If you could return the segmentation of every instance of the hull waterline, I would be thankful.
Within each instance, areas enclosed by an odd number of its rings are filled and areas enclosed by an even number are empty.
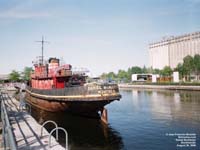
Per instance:
[[[61,111],[65,112],[69,112],[82,115],[87,115],[92,116],[97,114],[98,112],[103,110],[104,106],[110,103],[115,100],[119,100],[121,97],[121,95],[117,94],[110,96],[112,95],[92,95],[66,96],[59,96],[43,95],[36,93],[34,93],[28,90],[26,90],[26,96],[25,100],[30,104],[40,109],[51,112],[61,112]]]

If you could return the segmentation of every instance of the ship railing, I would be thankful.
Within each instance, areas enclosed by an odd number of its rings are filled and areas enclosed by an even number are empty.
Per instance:
[[[65,96],[72,95],[86,95],[101,94],[99,95],[108,94],[115,94],[119,93],[118,85],[116,84],[87,84],[83,86],[70,87],[61,89],[41,89],[36,89],[28,87],[29,90],[35,93],[38,93],[44,95],[57,95],[57,96],[61,95]]]
[[[8,113],[5,102],[6,100],[4,96],[7,96],[4,93],[0,92],[1,106],[1,113],[2,129],[3,145],[4,149],[6,149],[17,150],[17,146],[14,136],[12,129],[12,127],[9,120],[8,115]]]

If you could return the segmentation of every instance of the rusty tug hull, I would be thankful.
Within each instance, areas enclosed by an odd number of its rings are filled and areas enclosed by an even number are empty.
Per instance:
[[[96,93],[100,93],[95,95],[94,91],[90,91],[91,94],[73,95],[66,95],[60,96],[62,95],[55,94],[55,91],[46,91],[46,93],[52,92],[56,95],[49,95],[43,94],[41,93],[45,93],[43,89],[42,91],[30,88],[30,87],[26,89],[26,101],[32,105],[41,109],[44,110],[51,112],[58,112],[62,111],[69,112],[76,114],[88,116],[98,116],[98,112],[103,110],[105,105],[109,104],[110,103],[115,100],[120,100],[121,96],[118,92],[114,91],[117,90],[115,85],[115,89],[114,90],[113,85],[106,85],[106,87],[111,87],[108,89],[104,90],[100,90]],[[56,92],[60,93],[64,93],[65,89],[63,90],[56,90]],[[80,87],[84,89],[86,87]],[[71,88],[74,90],[77,88]],[[80,90],[79,86],[78,91]],[[100,92],[104,92],[103,94]]]
[[[26,95],[25,100],[32,105],[41,109],[52,112],[66,111],[82,115],[93,116],[98,115],[99,110],[103,115],[104,106],[110,103],[115,100],[120,100],[121,96],[119,93],[119,90],[117,84],[103,83],[86,83],[87,74],[83,71],[72,71],[72,66],[69,64],[60,65],[59,59],[55,58],[49,58],[48,63],[44,63],[42,58],[35,62],[34,63],[34,70],[31,74],[31,78],[26,89]]]

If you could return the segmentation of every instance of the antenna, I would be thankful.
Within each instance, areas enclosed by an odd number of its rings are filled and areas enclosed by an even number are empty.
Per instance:
[[[42,48],[42,64],[43,66],[44,53],[44,43],[50,43],[48,41],[44,41],[44,37],[42,35],[42,40],[41,41],[37,41],[35,42],[40,42],[42,45],[41,50]]]

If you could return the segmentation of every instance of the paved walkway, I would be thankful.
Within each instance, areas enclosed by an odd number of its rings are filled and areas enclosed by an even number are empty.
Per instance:
[[[3,143],[2,130],[2,126],[1,117],[0,120],[0,150],[3,150]],[[0,106],[1,106],[1,105],[0,104]],[[1,114],[1,113],[0,112],[0,114]]]
[[[2,130],[2,122],[1,117],[0,118],[0,150],[3,150],[3,143]],[[1,99],[0,101],[0,116],[1,116]]]
[[[43,131],[43,135],[41,138],[41,125],[37,123],[35,119],[30,115],[26,112],[20,112],[18,108],[19,104],[19,103],[16,99],[11,96],[7,94],[3,94],[3,98],[5,99],[5,103],[7,107],[9,119],[11,124],[16,141],[17,145],[17,148],[20,150],[47,150],[49,149],[48,145],[49,135],[48,131],[45,129]],[[60,145],[58,143],[53,136],[51,139],[51,146],[52,144],[51,150],[64,150],[64,148]]]

